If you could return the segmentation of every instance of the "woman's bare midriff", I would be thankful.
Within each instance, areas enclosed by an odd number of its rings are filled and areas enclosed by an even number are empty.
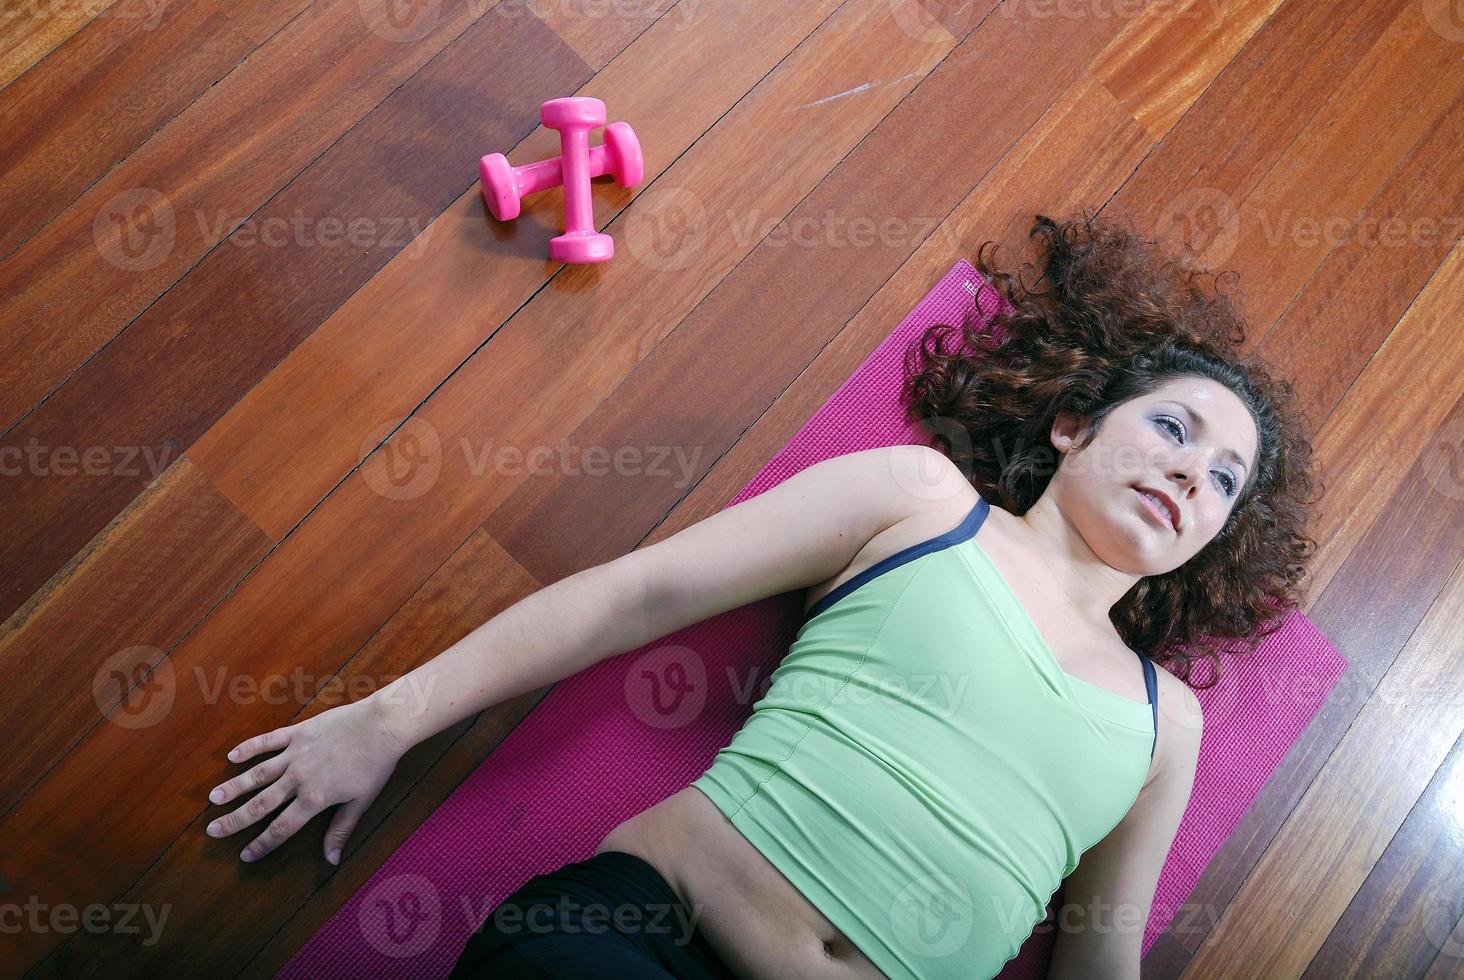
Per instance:
[[[617,850],[635,854],[652,864],[668,882],[711,947],[738,977],[759,980],[792,977],[837,980],[886,976],[789,881],[700,790],[690,785],[620,824],[606,836],[595,852]],[[836,587],[884,558],[951,528],[962,520],[977,500],[974,496],[932,507],[874,536],[841,573],[806,592],[805,611]],[[1100,630],[1074,634],[1049,598],[1024,594],[1023,605],[1036,611],[1036,621],[1052,649],[1097,649],[1104,638]],[[1038,575],[1024,564],[1007,536],[1007,514],[992,507],[982,534],[987,548],[1002,566],[1022,569],[1021,575],[1003,574],[1025,592]],[[1125,650],[1115,639],[1114,645],[1124,653],[1111,653],[1108,676],[1092,676],[1095,683],[1110,684],[1131,670]],[[1128,685],[1142,691],[1142,681],[1132,676]]]
[[[623,851],[637,855],[655,866],[687,909],[694,927],[736,976],[756,980],[780,978],[880,978],[885,976],[778,871],[699,789],[689,786],[619,825],[607,835],[596,851]]]

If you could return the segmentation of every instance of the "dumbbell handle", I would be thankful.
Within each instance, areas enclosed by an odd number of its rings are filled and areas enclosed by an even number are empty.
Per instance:
[[[558,156],[511,169],[520,197],[564,184],[563,157]],[[590,147],[588,151],[589,177],[594,178],[610,173],[610,160],[603,144]]]
[[[588,170],[589,131],[586,127],[560,129],[566,233],[594,234],[594,224],[590,182],[592,175]]]

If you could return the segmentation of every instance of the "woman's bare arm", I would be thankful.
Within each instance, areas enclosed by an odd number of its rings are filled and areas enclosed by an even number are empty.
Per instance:
[[[211,837],[232,836],[283,804],[289,804],[240,855],[254,861],[276,848],[325,808],[338,804],[324,837],[326,859],[335,864],[362,814],[379,794],[403,753],[414,744],[483,709],[564,678],[608,656],[636,648],[692,623],[769,596],[813,585],[838,573],[876,533],[969,485],[945,456],[922,446],[899,446],[847,454],[815,464],[766,492],[720,512],[657,543],[564,578],[515,603],[424,664],[365,698],[245,740],[228,757],[243,763],[262,753],[276,753],[214,788],[209,800],[224,806],[257,789],[259,793],[207,826]]]
[[[476,712],[573,674],[609,656],[630,650],[691,624],[771,595],[814,585],[838,573],[874,535],[917,511],[922,504],[954,494],[966,483],[952,463],[936,449],[903,444],[846,454],[812,465],[772,489],[719,512],[659,542],[561,579],[508,607],[445,651],[370,696],[403,750]]]

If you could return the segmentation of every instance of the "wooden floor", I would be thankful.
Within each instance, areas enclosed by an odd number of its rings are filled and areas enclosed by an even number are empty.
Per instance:
[[[422,662],[528,592],[714,514],[765,463],[955,260],[996,238],[1008,261],[1026,255],[1031,215],[1091,208],[1193,248],[1209,266],[1237,270],[1259,348],[1303,394],[1327,490],[1306,610],[1352,667],[1200,883],[1190,911],[1146,957],[1146,977],[1464,977],[1464,246],[1464,19],[1457,0],[1200,0],[1196,2],[808,0],[559,3],[351,0],[9,5],[0,26],[0,514],[0,732],[0,909],[41,908],[40,926],[0,930],[3,975],[270,976],[520,720],[543,692],[509,702],[421,744],[407,756],[335,869],[321,859],[322,816],[257,866],[236,860],[249,835],[209,840],[207,790],[233,772],[223,753],[238,740],[340,703],[339,676],[353,698]],[[562,267],[544,258],[563,217],[560,192],[531,196],[515,223],[495,224],[478,193],[477,157],[501,150],[517,165],[558,153],[557,135],[537,125],[541,101],[575,93],[597,96],[643,140],[647,177],[631,190],[595,181],[595,215],[619,252],[606,266]],[[161,938],[76,926],[91,904],[167,911]],[[673,466],[606,465],[625,448],[642,456],[671,446]],[[504,449],[552,454],[537,473]]]

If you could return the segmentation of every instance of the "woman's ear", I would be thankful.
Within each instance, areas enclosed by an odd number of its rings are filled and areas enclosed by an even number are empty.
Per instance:
[[[1082,430],[1081,421],[1078,414],[1065,410],[1059,412],[1055,418],[1051,429],[1050,438],[1053,446],[1060,453],[1065,455],[1072,447]]]

